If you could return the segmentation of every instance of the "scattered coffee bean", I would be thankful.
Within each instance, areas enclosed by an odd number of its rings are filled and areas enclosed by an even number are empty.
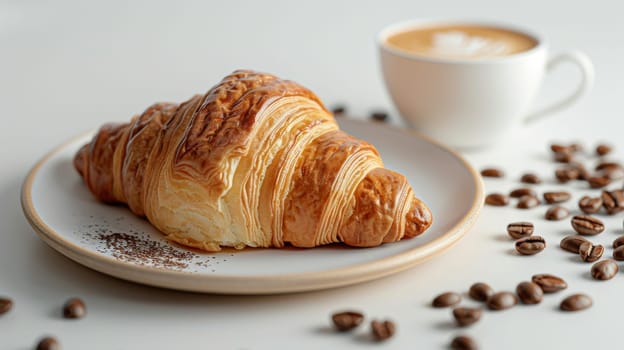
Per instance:
[[[579,254],[582,261],[587,262],[594,262],[600,259],[604,252],[604,247],[601,245],[594,245],[589,242],[583,242],[579,247]]]
[[[620,237],[614,240],[612,245],[613,249],[615,249],[619,247],[624,245],[624,236],[620,236]]]
[[[382,321],[374,320],[371,323],[371,331],[374,338],[378,341],[384,341],[390,338],[394,335],[396,331],[396,327],[393,321],[387,320]]]
[[[542,182],[541,178],[537,175],[533,173],[527,173],[522,175],[520,181],[524,183],[531,184],[539,184]]]
[[[554,154],[554,159],[556,162],[565,163],[570,163],[573,159],[573,154],[570,152],[557,152],[555,153]]]
[[[624,261],[624,246],[619,246],[613,250],[613,258],[616,260],[620,261]]]
[[[335,313],[332,316],[332,320],[335,327],[338,331],[348,331],[353,329],[359,326],[362,322],[364,318],[363,314],[359,312],[355,311],[345,311],[341,312]]]
[[[470,337],[463,335],[459,335],[461,336],[456,336],[452,341],[450,347],[454,350],[477,350],[478,346],[476,342]]]
[[[537,304],[542,301],[544,292],[539,285],[533,282],[521,282],[516,289],[516,293],[520,301],[524,304]]]
[[[516,222],[508,224],[507,228],[507,232],[510,237],[516,240],[527,237],[531,236],[534,232],[534,225],[529,222]]]
[[[10,298],[4,297],[0,297],[0,315],[6,314],[7,313],[11,310],[13,306],[13,302]]]
[[[600,176],[592,176],[587,179],[591,189],[592,188],[596,189],[598,188],[602,188],[610,184],[612,180],[608,177]]]
[[[515,247],[518,252],[523,255],[534,255],[544,250],[546,246],[546,242],[544,238],[540,236],[533,235],[525,238],[520,239],[515,242]]]
[[[41,339],[38,343],[36,349],[39,350],[60,350],[61,348],[60,343],[53,337],[49,337],[49,336]]]
[[[574,146],[559,144],[552,144],[551,143],[550,148],[553,153],[561,153],[566,152],[570,153],[574,152]]]
[[[578,215],[571,218],[571,223],[574,230],[578,233],[584,235],[596,235],[602,233],[605,229],[604,225],[602,221],[592,216],[588,215]]]
[[[388,119],[388,115],[386,112],[380,111],[375,111],[371,113],[370,117],[375,121],[383,122],[387,120]]]
[[[613,278],[617,273],[619,269],[617,264],[612,259],[606,259],[608,260],[603,260],[596,263],[592,266],[591,270],[591,274],[594,279],[601,280],[609,280]]]
[[[482,282],[477,282],[472,285],[469,290],[469,296],[474,300],[484,302],[488,300],[494,294],[494,290],[487,284]]]
[[[569,200],[571,198],[571,194],[568,192],[563,191],[559,191],[557,192],[545,192],[543,195],[545,202],[549,204],[562,203]]]
[[[560,305],[560,309],[564,311],[578,311],[586,309],[592,306],[593,303],[591,298],[584,294],[574,294],[567,297],[562,301]]]
[[[481,169],[481,174],[483,177],[487,177],[500,178],[504,177],[504,173],[501,169],[497,168],[486,168],[482,170]]]
[[[611,146],[605,144],[601,144],[597,146],[595,151],[598,156],[603,156],[609,154],[612,150]]]
[[[548,209],[545,214],[545,219],[551,221],[557,221],[562,220],[568,217],[570,214],[569,210],[561,206],[553,206]]]
[[[578,205],[580,210],[584,213],[589,214],[593,214],[598,212],[602,206],[603,205],[602,198],[600,197],[592,198],[588,196],[584,196],[579,200]]]
[[[562,183],[566,183],[572,180],[575,180],[579,178],[579,172],[576,168],[562,168],[556,169],[555,174],[556,177],[558,181]]]
[[[620,163],[614,162],[610,162],[606,161],[598,164],[595,168],[596,171],[603,171],[608,170],[606,171],[613,170],[619,170],[624,169],[624,168]]]
[[[514,306],[518,303],[518,299],[512,292],[500,292],[496,293],[487,300],[487,305],[490,310],[501,310],[508,309]]]
[[[611,215],[624,211],[624,188],[619,190],[609,191],[603,191],[601,197],[603,202],[603,206],[607,212],[607,213]]]
[[[535,191],[529,188],[517,188],[519,189],[512,190],[509,195],[510,197],[515,198],[520,198],[524,196],[532,196],[536,197],[537,195]]]
[[[336,105],[332,108],[332,112],[335,116],[339,116],[342,115],[346,112],[346,107],[343,105]]]
[[[486,301],[494,294],[494,290],[486,283],[481,282],[477,282],[471,286],[469,292],[468,290],[468,294],[473,300],[480,301]]]
[[[82,300],[78,298],[72,298],[67,301],[64,306],[63,311],[63,317],[69,319],[74,319],[83,318],[86,314],[86,306]]]
[[[502,194],[498,193],[494,193],[486,196],[485,201],[486,204],[494,206],[505,206],[507,205],[509,201],[508,197]]]
[[[528,209],[536,207],[540,204],[540,202],[538,198],[534,196],[529,195],[525,195],[520,198],[518,202],[516,207],[519,209]]]
[[[562,290],[567,288],[567,283],[562,278],[549,274],[537,274],[532,276],[532,282],[533,282],[540,286],[544,293],[554,293]]]
[[[581,244],[585,242],[589,242],[588,240],[580,236],[576,235],[574,236],[567,236],[562,239],[560,243],[560,246],[562,249],[572,253],[579,254],[579,249]]]
[[[476,323],[480,318],[482,314],[482,310],[480,308],[458,307],[453,310],[453,315],[456,321],[459,326],[467,326]]]
[[[432,302],[432,306],[438,308],[446,307],[458,304],[461,300],[461,298],[460,294],[452,292],[447,292],[441,294],[434,298]]]

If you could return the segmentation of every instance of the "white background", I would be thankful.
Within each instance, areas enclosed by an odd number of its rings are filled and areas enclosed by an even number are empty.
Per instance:
[[[208,88],[235,68],[251,68],[271,72],[297,81],[317,92],[327,104],[345,103],[353,114],[364,116],[374,109],[393,111],[380,76],[374,35],[387,24],[411,18],[465,18],[504,21],[531,28],[548,38],[554,51],[575,47],[588,53],[596,66],[596,87],[584,100],[571,109],[515,133],[497,148],[466,155],[479,168],[487,164],[502,166],[509,175],[506,180],[486,181],[487,191],[512,189],[523,170],[534,170],[550,180],[537,190],[560,188],[552,180],[553,165],[548,162],[546,147],[549,140],[579,140],[590,146],[607,139],[619,149],[615,158],[624,156],[623,122],[621,112],[624,46],[622,8],[613,6],[617,2],[523,1],[315,1],[266,1],[181,3],[104,1],[99,3],[0,1],[0,103],[2,134],[0,153],[0,294],[11,296],[16,304],[12,312],[0,318],[0,349],[31,349],[40,335],[53,334],[61,340],[65,349],[190,349],[363,348],[443,349],[458,332],[470,333],[485,349],[566,348],[571,349],[604,348],[618,344],[624,285],[622,273],[610,282],[594,282],[588,276],[589,267],[558,249],[558,241],[570,231],[568,223],[548,223],[541,220],[545,207],[523,212],[512,208],[485,208],[477,225],[465,239],[440,257],[403,273],[374,282],[328,291],[277,296],[239,297],[192,294],[149,288],[108,277],[71,262],[42,243],[23,219],[19,203],[19,188],[28,169],[50,148],[75,135],[111,120],[125,120],[157,100],[179,101]],[[564,294],[547,296],[541,306],[522,306],[500,313],[486,312],[480,323],[460,331],[452,325],[449,310],[435,310],[427,306],[433,296],[445,290],[465,291],[473,281],[486,281],[498,290],[513,290],[516,284],[541,271],[565,276],[571,286]],[[335,334],[328,326],[330,312],[344,308],[362,309],[370,317],[389,317],[398,323],[398,336],[384,344],[370,344],[364,327],[353,334]],[[550,245],[543,254],[527,258],[514,255],[503,231],[508,222],[519,219],[532,219]],[[566,93],[579,79],[574,67],[563,67],[546,80],[538,105]],[[595,307],[582,313],[564,314],[556,310],[562,297],[578,290],[592,295]],[[59,318],[62,303],[74,294],[84,298],[90,310],[87,318],[73,322]],[[606,219],[608,230],[595,240],[607,245],[622,232],[622,216]],[[579,185],[574,199],[588,191]]]

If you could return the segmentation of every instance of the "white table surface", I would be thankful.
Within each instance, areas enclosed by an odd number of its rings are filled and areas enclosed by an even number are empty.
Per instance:
[[[124,120],[156,100],[182,100],[209,87],[235,68],[251,68],[272,72],[298,81],[316,91],[327,104],[345,103],[353,114],[364,115],[377,108],[391,110],[395,123],[398,119],[384,90],[378,66],[374,36],[385,25],[400,20],[425,17],[480,18],[520,24],[545,34],[554,51],[574,47],[587,51],[596,66],[595,89],[575,107],[518,131],[499,147],[466,155],[479,168],[491,164],[504,168],[509,176],[504,180],[486,181],[487,191],[512,189],[523,170],[534,170],[550,180],[536,188],[540,191],[561,188],[551,180],[554,167],[548,160],[546,146],[550,140],[579,140],[589,146],[606,139],[617,147],[616,159],[624,158],[624,124],[621,111],[624,49],[622,10],[605,1],[578,2],[560,1],[393,1],[304,2],[267,0],[254,2],[132,3],[108,0],[93,5],[83,1],[60,2],[0,1],[0,102],[3,134],[0,155],[0,294],[14,298],[15,309],[0,318],[0,349],[32,349],[37,339],[47,333],[60,338],[64,349],[277,349],[444,348],[456,333],[472,334],[485,349],[605,348],[618,344],[624,285],[622,273],[609,282],[597,282],[588,277],[589,267],[558,249],[558,241],[570,231],[568,223],[550,223],[541,219],[546,207],[526,211],[486,207],[471,234],[443,255],[410,270],[385,279],[340,289],[289,295],[246,297],[192,294],[152,288],[118,280],[90,270],[63,257],[41,242],[23,218],[19,203],[20,186],[30,166],[50,148],[79,133],[111,120]],[[563,276],[571,287],[561,294],[547,296],[540,306],[520,306],[501,313],[486,312],[479,324],[460,330],[453,326],[449,310],[436,310],[427,306],[434,295],[447,290],[464,291],[475,281],[486,281],[498,290],[514,290],[517,283],[543,271]],[[361,309],[370,317],[391,318],[398,323],[397,337],[384,344],[372,344],[367,337],[368,326],[352,334],[335,334],[329,327],[330,312],[345,308]],[[503,231],[508,222],[519,219],[533,220],[549,244],[545,252],[533,257],[516,256]],[[579,79],[574,67],[563,67],[547,79],[538,104],[566,93]],[[565,314],[555,310],[563,296],[578,291],[592,295],[595,307],[581,313]],[[66,321],[59,316],[61,304],[70,296],[81,296],[88,305],[90,315],[81,321]],[[594,240],[607,245],[622,232],[622,216],[605,218],[608,230]],[[577,185],[575,199],[589,191]]]

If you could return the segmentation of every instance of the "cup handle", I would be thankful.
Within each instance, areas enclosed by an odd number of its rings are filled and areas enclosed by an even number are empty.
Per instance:
[[[533,122],[559,110],[567,108],[589,91],[593,84],[594,80],[594,68],[588,56],[582,52],[578,51],[566,51],[550,58],[546,66],[546,72],[550,72],[561,63],[566,62],[575,63],[580,69],[582,76],[578,87],[574,90],[572,94],[557,102],[531,113],[525,118],[525,122],[528,123]]]

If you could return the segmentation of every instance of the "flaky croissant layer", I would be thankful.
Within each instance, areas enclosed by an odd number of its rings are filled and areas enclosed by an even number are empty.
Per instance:
[[[74,160],[75,167],[95,196],[105,203],[125,203],[136,215],[144,216],[169,239],[184,245],[214,252],[222,247],[282,247],[288,244],[298,247],[312,247],[338,242],[357,247],[370,247],[419,235],[431,225],[432,217],[428,208],[416,197],[404,176],[384,168],[377,150],[370,144],[342,132],[316,95],[298,84],[268,74],[239,70],[226,77],[204,95],[197,95],[182,104],[156,103],[128,123],[103,125],[91,142],[81,148]]]

